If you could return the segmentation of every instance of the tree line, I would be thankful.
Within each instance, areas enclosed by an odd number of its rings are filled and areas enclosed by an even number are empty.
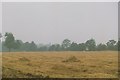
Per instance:
[[[103,43],[97,44],[96,43],[95,39],[90,39],[85,42],[86,43],[82,43],[70,42],[72,41],[68,39],[64,39],[61,44],[49,44],[45,45],[41,44],[37,45],[34,41],[28,42],[24,42],[21,40],[16,40],[13,34],[11,33],[6,32],[4,36],[1,36],[1,33],[0,36],[5,38],[5,40],[4,41],[0,41],[0,45],[3,45],[1,46],[2,48],[3,53],[5,51],[10,51],[8,52],[13,51],[106,51],[108,50],[117,51],[119,50],[120,52],[119,43],[120,45],[120,40],[116,41],[114,40],[110,40],[104,44]]]

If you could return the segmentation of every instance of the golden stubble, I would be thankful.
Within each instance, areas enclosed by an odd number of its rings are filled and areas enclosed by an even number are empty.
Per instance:
[[[47,52],[3,52],[2,56],[2,60],[3,64],[2,67],[4,68],[3,73],[3,77],[9,77],[11,76],[7,73],[13,74],[18,77],[23,77],[24,74],[29,74],[27,73],[34,75],[46,75],[50,77],[70,77],[78,77],[80,78],[85,77],[89,78],[88,77],[92,78],[96,77],[105,78],[113,77],[113,78],[117,77],[118,71],[117,73],[118,67],[118,52],[116,51],[86,51],[88,52],[82,51],[59,51],[61,52],[53,51],[49,52],[45,51]],[[63,62],[71,57],[71,56],[75,56],[74,57],[79,60],[76,62],[70,62]],[[17,74],[17,70],[19,72],[21,72],[21,74]],[[14,70],[16,72],[13,72]],[[12,69],[13,71],[11,71]],[[26,77],[25,75],[24,77]]]

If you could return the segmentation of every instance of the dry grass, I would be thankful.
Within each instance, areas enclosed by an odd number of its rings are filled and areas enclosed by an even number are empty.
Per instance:
[[[117,77],[118,63],[118,52],[112,51],[103,51],[85,52],[78,52],[80,51],[72,52],[67,51],[65,52],[13,52],[9,53],[9,52],[6,53],[4,52],[2,57],[3,65],[2,64],[3,70],[3,77],[8,77],[6,78],[15,77],[30,77],[59,77],[57,78],[65,77],[63,78],[70,77],[77,77],[81,78],[85,77],[90,78],[96,78],[94,77],[101,78],[113,78]],[[72,61],[71,60],[71,56],[73,56]]]

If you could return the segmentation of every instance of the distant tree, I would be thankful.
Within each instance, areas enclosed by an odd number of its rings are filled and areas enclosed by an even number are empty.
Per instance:
[[[20,44],[19,40],[15,40],[15,39],[12,33],[5,33],[5,39],[4,46],[8,48],[10,53],[11,49],[16,49],[20,48]]]
[[[64,39],[66,40],[63,40],[62,44],[62,48],[65,50],[67,50],[67,48],[69,48],[71,44],[71,41],[68,39]]]
[[[40,47],[36,50],[41,51],[48,51],[48,47],[44,45]]]
[[[19,49],[21,45],[20,40],[15,40],[14,45],[14,49]]]
[[[0,32],[0,41],[1,43],[2,34]]]
[[[23,45],[24,52],[25,51],[30,51],[30,43],[29,42],[25,42]]]
[[[61,49],[60,45],[58,44],[54,44],[49,47],[49,51],[60,51]]]
[[[85,44],[86,44],[86,46],[89,51],[95,51],[96,49],[96,43],[94,39],[89,39],[91,40],[87,40]]]
[[[80,43],[79,46],[80,51],[85,51],[86,49],[86,44],[84,43]]]
[[[16,45],[17,49],[15,50],[20,51],[25,51],[25,49],[24,44],[22,40],[16,40],[15,43],[16,41]]]
[[[104,44],[101,43],[97,45],[97,49],[98,51],[102,51],[107,49],[107,46]]]
[[[2,33],[0,33],[0,39],[2,37]]]
[[[96,43],[94,39],[90,39],[88,40],[84,43],[78,43],[74,42],[70,43],[72,42],[68,39],[64,39],[62,43],[63,44],[51,44],[43,45],[45,44],[36,45],[34,41],[30,42],[22,42],[22,40],[15,40],[15,39],[12,33],[5,33],[5,41],[0,42],[0,49],[1,47],[0,52],[1,50],[4,51],[9,51],[10,53],[11,49],[13,51],[65,51],[63,50],[69,51],[67,50],[74,51],[84,51],[89,50],[87,51],[92,51],[99,50],[97,51],[110,50],[119,50],[120,52],[120,40],[119,38],[118,42],[114,40],[110,40],[105,44],[99,43],[101,44],[96,45]],[[2,35],[0,32],[0,37],[1,39]]]
[[[120,37],[117,44],[118,51],[120,51]]]
[[[49,51],[55,51],[56,47],[54,44],[49,47]]]
[[[119,46],[118,45],[119,41],[115,43],[117,44],[114,46],[116,51],[119,51]]]
[[[56,51],[60,51],[61,49],[61,48],[60,44],[55,44],[55,49]]]
[[[116,40],[116,44],[114,46],[116,51],[120,51],[120,37],[117,42]]]
[[[9,50],[10,53],[11,49],[15,47],[15,41],[14,37],[12,33],[5,33],[5,44],[4,44]]]
[[[74,51],[79,51],[80,49],[78,44],[74,42],[73,41],[69,48],[69,50]]]
[[[29,50],[32,51],[36,51],[37,50],[37,46],[34,42],[33,40],[29,45]]]
[[[107,45],[107,49],[110,50],[115,50],[116,41],[114,40],[110,40],[106,43]]]

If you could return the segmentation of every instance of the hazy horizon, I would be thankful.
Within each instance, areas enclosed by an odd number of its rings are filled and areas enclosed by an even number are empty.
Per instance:
[[[15,3],[17,2],[12,2],[10,3],[3,3],[2,6],[2,29],[3,27],[2,33],[8,32],[12,32],[17,40],[18,39],[19,39],[25,42],[26,41],[35,41],[35,43],[41,43],[45,44],[52,43],[60,43],[66,38],[78,43],[80,42],[84,42],[87,40],[92,38],[96,40],[97,43],[104,43],[111,39],[117,40],[118,38],[118,10],[117,1],[116,3],[114,2],[37,2],[39,3],[33,2],[21,2]]]

